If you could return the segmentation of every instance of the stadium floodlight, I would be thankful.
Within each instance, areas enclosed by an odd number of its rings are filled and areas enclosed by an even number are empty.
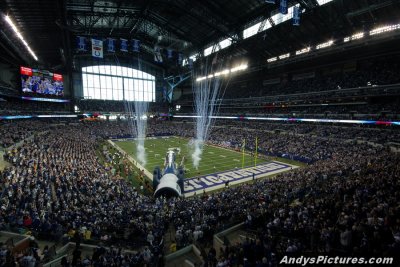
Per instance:
[[[8,15],[6,15],[5,18],[6,21],[10,26],[21,41],[24,44],[28,51],[37,62],[39,60],[28,44],[25,40],[22,35],[17,28]]]
[[[238,67],[231,68],[230,72],[231,70],[231,74],[232,73],[236,72],[240,70],[240,69],[239,65]]]
[[[277,57],[271,57],[273,58],[270,58],[266,61],[269,63],[276,61],[277,61]]]
[[[328,47],[332,46],[334,42],[332,41],[334,40],[330,40],[328,41],[317,45],[316,48],[317,50]]]
[[[306,53],[308,53],[309,52],[311,48],[309,47],[307,47],[300,50],[298,50],[294,53],[297,55],[300,55]]]
[[[245,65],[241,65],[231,68],[230,72],[232,73],[235,72],[242,70],[248,69],[246,68],[249,66]]]
[[[222,71],[221,72],[222,75],[226,75],[230,73],[230,70],[228,69],[226,69]]]
[[[351,41],[360,39],[364,37],[364,32],[360,32],[356,33],[351,36],[346,37],[343,39],[343,43],[344,41],[345,43]]]
[[[364,37],[364,32],[358,32],[360,33],[356,33],[351,36],[351,40],[355,40],[360,39]]]
[[[290,53],[285,53],[287,54],[280,55],[278,58],[280,59],[284,59],[290,57]]]
[[[224,75],[228,75],[228,74],[240,71],[246,70],[248,67],[248,65],[246,64],[242,64],[240,65],[239,65],[230,69],[225,69],[221,71],[217,72],[213,74],[210,74],[207,76],[200,77],[196,78],[196,82],[199,82],[206,79],[210,79],[216,77],[218,77]]]
[[[375,28],[369,32],[370,36],[376,35],[379,34],[386,32],[394,31],[395,30],[400,29],[400,24],[395,24],[391,25],[385,26]]]

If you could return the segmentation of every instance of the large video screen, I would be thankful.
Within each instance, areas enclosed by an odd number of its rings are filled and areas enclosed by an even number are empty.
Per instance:
[[[63,78],[61,74],[52,73],[48,71],[44,70],[34,69],[26,67],[20,67],[22,93],[33,93],[45,95],[63,96],[64,94],[63,82]]]

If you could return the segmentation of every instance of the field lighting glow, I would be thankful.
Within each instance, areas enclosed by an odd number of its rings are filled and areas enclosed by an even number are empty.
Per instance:
[[[25,46],[29,52],[36,61],[38,61],[38,59],[37,57],[28,44],[25,40],[22,35],[17,28],[8,15],[6,15],[5,18],[6,21],[10,26],[21,41]]]
[[[400,24],[394,24],[392,25],[388,25],[375,28],[370,31],[369,34],[371,36],[379,34],[396,30],[400,29]]]
[[[312,47],[307,47],[300,50],[298,50],[294,53],[297,55],[299,55],[310,52],[311,48]]]
[[[222,75],[226,75],[230,73],[230,70],[228,69],[226,69],[221,72]]]
[[[231,73],[247,69],[248,66],[246,65],[240,65],[236,67],[235,67],[230,70]]]
[[[200,77],[196,78],[197,83],[198,82],[202,81],[206,79],[210,79],[216,77],[218,77],[224,75],[228,75],[228,74],[237,72],[245,70],[249,67],[248,66],[247,64],[243,64],[236,66],[230,69],[225,69],[221,71],[217,72],[213,74],[210,74],[207,76]]]
[[[318,44],[316,47],[317,50],[329,47],[333,45],[334,43],[334,41],[332,40],[330,40],[324,43]]]

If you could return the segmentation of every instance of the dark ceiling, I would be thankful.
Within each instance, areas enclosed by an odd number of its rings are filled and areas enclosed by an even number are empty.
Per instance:
[[[250,38],[242,40],[242,32],[245,27],[269,17],[277,10],[279,4],[268,4],[261,0],[135,0],[22,0],[3,0],[0,4],[0,10],[5,14],[9,14],[39,59],[39,65],[55,68],[62,68],[71,63],[71,58],[74,52],[74,42],[77,35],[89,37],[94,36],[135,38],[140,39],[143,45],[150,48],[156,44],[176,50],[184,51],[186,55],[199,51],[219,40],[229,37],[233,37],[234,43],[226,52],[233,54],[243,54],[265,60],[266,58],[302,48],[309,44],[314,44],[332,38],[339,38],[361,30],[366,30],[382,23],[400,23],[400,0],[355,0],[351,1],[337,0],[320,7],[316,0],[289,0],[289,6],[298,3],[307,10],[302,17],[301,26],[295,27],[288,21]],[[0,39],[3,48],[1,53],[2,57],[14,62],[17,58],[23,62],[32,60],[29,54],[21,55],[26,50],[6,27],[3,18],[0,23],[3,29]]]

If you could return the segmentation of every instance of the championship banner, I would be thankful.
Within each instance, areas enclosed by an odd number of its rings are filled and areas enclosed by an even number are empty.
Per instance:
[[[107,38],[107,51],[110,52],[115,52],[115,42],[116,40],[112,38]]]
[[[280,3],[280,7],[279,9],[281,14],[286,14],[288,13],[287,0],[281,0]]]
[[[103,42],[102,40],[92,39],[92,56],[98,58],[103,58]]]
[[[168,101],[168,98],[167,89],[164,85],[162,88],[162,93],[164,102]]]
[[[183,54],[182,53],[178,53],[178,65],[181,66],[182,66],[183,60]]]
[[[191,70],[193,67],[193,59],[189,58],[188,59],[188,65]]]
[[[129,40],[120,38],[120,46],[121,44],[120,49],[120,51],[124,52],[128,52],[128,41]]]
[[[172,59],[173,57],[173,51],[171,49],[167,49],[167,57],[168,59]]]
[[[140,52],[140,41],[136,39],[132,39],[131,44],[132,42],[132,48],[133,52]]]
[[[293,19],[292,24],[295,26],[299,26],[300,24],[300,13],[301,15],[300,7],[294,6],[293,11]]]
[[[154,61],[160,63],[164,62],[163,61],[162,55],[161,54],[160,49],[159,47],[155,47],[154,50]]]
[[[85,37],[77,36],[76,41],[77,39],[77,50],[80,51],[87,51],[85,39]]]

